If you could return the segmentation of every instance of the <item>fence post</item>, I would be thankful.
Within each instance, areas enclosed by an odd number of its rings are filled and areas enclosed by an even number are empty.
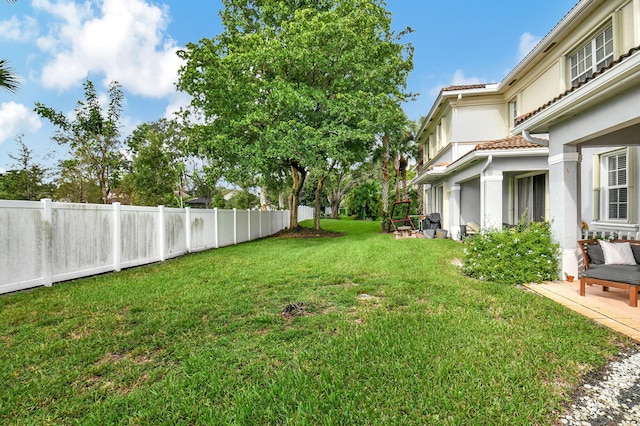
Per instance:
[[[247,234],[248,238],[248,242],[252,240],[251,231],[251,209],[247,209],[248,213],[248,222],[247,224],[248,228]]]
[[[158,208],[159,213],[158,226],[159,249],[160,253],[160,261],[166,261],[165,254],[165,228],[164,224],[165,212],[165,208],[163,205],[159,205]]]
[[[237,209],[235,208],[233,208],[233,220],[234,238],[234,245],[237,245],[237,225],[238,227],[237,218]]]
[[[263,237],[262,230],[262,217],[265,211],[261,210],[259,212],[259,221],[258,219],[259,225],[259,238],[261,238]]]
[[[191,246],[192,242],[191,227],[191,208],[186,206],[185,211],[185,227],[186,245],[186,249],[189,254],[192,250]]]
[[[121,202],[113,202],[114,220],[114,233],[112,241],[113,241],[114,271],[121,271],[121,238],[122,240],[121,231]]]
[[[218,224],[219,220],[218,215],[218,208],[214,208],[214,219],[215,239],[215,248],[219,248],[219,233]]]
[[[42,199],[41,201],[43,205],[43,254],[42,258],[43,262],[43,284],[47,287],[52,286],[53,281],[52,277],[53,247],[53,235],[52,212],[52,199]]]

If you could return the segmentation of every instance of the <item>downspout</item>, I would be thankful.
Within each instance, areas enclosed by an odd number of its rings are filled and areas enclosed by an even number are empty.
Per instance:
[[[522,133],[523,138],[528,142],[548,147],[549,145],[549,141],[545,139],[537,138],[531,136],[529,130],[523,130]]]
[[[480,219],[481,225],[481,229],[484,229],[485,225],[485,209],[486,211],[485,205],[486,201],[485,194],[485,184],[483,181],[484,175],[485,177],[485,172],[492,163],[493,159],[493,155],[491,153],[488,157],[486,162],[482,169],[480,174],[481,186],[480,185],[481,192],[480,197],[481,195],[481,215]]]

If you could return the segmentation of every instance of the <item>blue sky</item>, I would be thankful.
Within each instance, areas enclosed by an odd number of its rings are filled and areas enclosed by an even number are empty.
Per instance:
[[[15,162],[8,154],[18,154],[17,135],[24,134],[23,141],[33,152],[34,160],[49,167],[68,156],[66,149],[50,140],[55,128],[32,112],[37,101],[66,113],[72,112],[78,100],[84,99],[82,85],[86,78],[92,80],[103,95],[110,81],[117,80],[123,86],[126,102],[122,116],[123,136],[127,136],[138,124],[167,116],[189,100],[184,94],[176,93],[173,85],[180,62],[174,52],[187,43],[214,36],[222,30],[218,14],[221,0],[20,0],[15,4],[0,0],[0,57],[10,61],[10,65],[21,77],[21,86],[16,94],[0,91],[0,169],[12,169]],[[409,25],[415,31],[403,39],[415,47],[414,68],[408,81],[408,90],[419,94],[416,101],[404,106],[409,118],[415,120],[428,112],[440,89],[453,84],[493,83],[501,81],[540,38],[545,36],[575,4],[577,0],[529,0],[525,1],[487,0],[483,1],[387,0],[387,9],[393,13],[393,25],[398,31]]]

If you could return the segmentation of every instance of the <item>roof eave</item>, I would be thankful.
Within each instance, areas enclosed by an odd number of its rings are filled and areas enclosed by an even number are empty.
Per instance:
[[[533,148],[503,149],[493,149],[472,151],[467,154],[445,168],[436,170],[429,170],[418,176],[411,181],[411,185],[427,183],[435,179],[428,179],[431,177],[441,177],[446,176],[464,168],[476,160],[485,158],[492,156],[502,158],[518,157],[535,156],[548,155],[548,148],[545,147]]]
[[[533,62],[540,59],[546,52],[552,50],[557,42],[556,41],[572,22],[579,18],[585,11],[589,9],[596,0],[582,0],[577,3],[562,19],[516,66],[500,83],[500,88],[510,85],[520,74],[523,70]]]
[[[640,71],[640,53],[622,62],[598,78],[591,81],[579,89],[568,94],[515,126],[511,133],[520,134],[524,131],[530,131],[534,133],[547,133],[550,126],[569,113],[586,108],[590,103],[599,102],[598,95],[604,92],[612,93],[625,87],[638,84],[638,75]]]

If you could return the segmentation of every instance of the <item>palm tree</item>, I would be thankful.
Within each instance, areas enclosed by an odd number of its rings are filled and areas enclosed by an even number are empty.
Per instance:
[[[406,176],[409,159],[416,157],[415,150],[415,139],[418,129],[418,123],[407,119],[404,126],[392,142],[391,150],[393,153],[393,160],[395,175],[396,201],[400,201],[402,192],[402,199],[408,199]]]
[[[8,61],[4,59],[0,59],[0,87],[10,92],[16,92],[18,88],[19,84],[17,75],[13,71],[8,65]]]
[[[19,84],[17,75],[13,71],[8,65],[8,61],[4,59],[0,59],[0,88],[4,88],[10,92],[16,92]],[[12,3],[16,3],[18,0],[7,0],[7,2]]]

